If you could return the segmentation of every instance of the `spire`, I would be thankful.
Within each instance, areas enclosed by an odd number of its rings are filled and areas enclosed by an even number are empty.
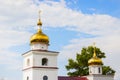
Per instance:
[[[94,51],[93,57],[97,57],[96,54],[96,50],[95,45],[96,43],[94,41],[93,45]]]
[[[43,33],[41,28],[42,24],[40,16],[41,11],[39,11],[39,18],[37,23],[38,29],[36,34],[35,32],[35,34],[31,36],[30,40],[30,44],[31,44],[41,43],[39,44],[43,43],[49,45],[49,37],[45,34]]]
[[[102,60],[101,59],[97,57],[96,52],[95,41],[93,44],[93,52],[94,50],[93,57],[92,58],[88,60],[89,70],[89,74],[102,74]]]
[[[41,18],[40,13],[41,15],[41,9],[39,12],[39,18],[37,23],[38,29],[41,29],[42,25]]]
[[[94,54],[93,52],[93,56],[89,61],[88,59],[88,64],[91,65],[101,65],[102,64],[102,60],[101,59],[97,57],[96,52],[95,42],[94,44],[93,42]]]

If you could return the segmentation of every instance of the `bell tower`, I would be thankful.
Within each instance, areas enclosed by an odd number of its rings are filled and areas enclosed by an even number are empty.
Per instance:
[[[30,40],[30,44],[31,50],[27,52],[22,55],[23,57],[23,80],[58,80],[58,74],[57,76],[58,71],[57,62],[57,57],[59,52],[51,51],[48,50],[49,42],[49,37],[45,34],[43,33],[41,28],[42,26],[42,24],[40,16],[40,11],[39,14],[38,24],[37,22],[38,29],[37,32],[33,35],[31,36]]]

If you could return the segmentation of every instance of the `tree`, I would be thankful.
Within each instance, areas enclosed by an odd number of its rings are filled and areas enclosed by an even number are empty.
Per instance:
[[[86,48],[84,47],[83,49],[82,47],[81,54],[79,53],[77,53],[76,58],[75,60],[71,59],[68,60],[68,65],[66,65],[67,72],[68,71],[70,72],[66,73],[70,76],[84,76],[89,74],[88,61],[88,60],[92,58],[94,51],[94,50],[93,46],[89,46]],[[111,68],[109,67],[111,66],[104,66],[104,63],[102,69],[103,67],[103,75],[113,74],[116,72]],[[103,59],[101,58],[106,58],[105,53],[103,52],[98,48],[96,48],[96,51],[97,57]]]

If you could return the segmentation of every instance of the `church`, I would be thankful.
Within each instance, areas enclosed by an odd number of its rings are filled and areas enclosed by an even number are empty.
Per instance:
[[[40,16],[37,24],[38,28],[37,32],[33,35],[31,36],[30,40],[30,44],[31,50],[30,50],[22,55],[23,57],[23,80],[114,80],[114,75],[102,75],[102,63],[103,63],[101,59],[96,56],[96,53],[94,48],[94,53],[92,58],[88,61],[89,69],[89,74],[88,76],[76,77],[62,76],[58,76],[58,72],[57,59],[59,52],[53,51],[48,50],[49,44],[49,37],[45,34],[42,32],[41,26],[42,28],[42,23],[40,18]]]

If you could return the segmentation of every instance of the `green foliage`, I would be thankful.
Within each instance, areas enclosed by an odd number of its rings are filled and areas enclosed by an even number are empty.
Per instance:
[[[88,61],[88,60],[92,58],[94,51],[93,53],[94,49],[92,46],[88,46],[87,48],[82,48],[81,53],[77,53],[76,58],[75,60],[71,59],[68,60],[68,65],[66,65],[67,72],[68,71],[69,71],[68,74],[70,76],[84,76],[89,74]],[[114,74],[116,72],[108,66],[103,66],[103,75],[112,74]],[[96,48],[97,57],[102,58],[100,59],[105,58],[106,58],[105,53],[104,52],[100,52],[102,51],[98,48]]]
[[[103,71],[103,75],[114,75],[115,73],[115,71],[114,70],[109,67],[111,66],[104,66],[102,67]]]

